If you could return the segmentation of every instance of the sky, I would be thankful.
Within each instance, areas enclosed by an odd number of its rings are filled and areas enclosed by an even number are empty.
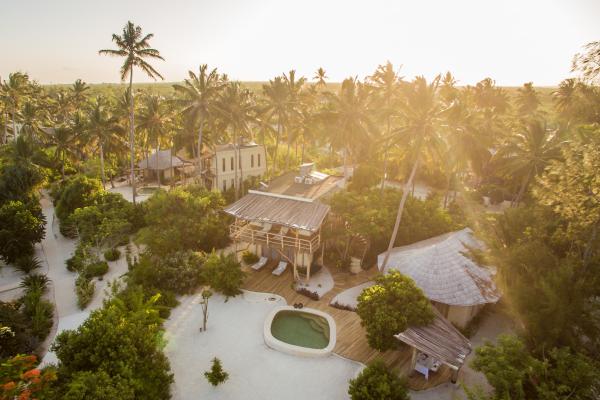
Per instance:
[[[440,72],[451,71],[461,85],[473,84],[489,76],[502,86],[516,86],[531,81],[538,86],[554,86],[570,75],[571,58],[588,42],[600,39],[600,0],[319,0],[162,0],[0,0],[0,75],[4,80],[10,72],[22,70],[41,83],[70,83],[80,78],[89,83],[120,82],[119,70],[122,60],[98,55],[98,49],[112,48],[111,35],[120,32],[128,20],[140,25],[146,33],[155,33],[151,45],[159,50],[165,61],[153,61],[153,65],[164,75],[166,81],[180,81],[186,77],[187,71],[205,63],[236,80],[249,81],[265,81],[291,69],[311,80],[318,67],[323,67],[331,81],[340,81],[349,76],[365,77],[388,60],[401,69],[399,74],[409,79],[419,74],[431,78]],[[139,71],[134,71],[134,82],[151,82]]]

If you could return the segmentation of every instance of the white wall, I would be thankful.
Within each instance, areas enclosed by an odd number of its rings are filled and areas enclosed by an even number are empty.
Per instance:
[[[250,177],[261,176],[266,172],[266,166],[265,151],[263,145],[258,145],[253,147],[241,148],[240,153],[241,165],[238,165],[238,178],[244,180]],[[235,178],[235,160],[232,168],[231,161],[234,157],[234,149],[217,152],[212,161],[212,165],[216,170],[216,178],[212,188],[222,191],[224,187],[223,183],[225,180],[227,189],[232,188]],[[223,171],[223,160],[225,160],[225,168]],[[258,162],[260,157],[260,167]]]

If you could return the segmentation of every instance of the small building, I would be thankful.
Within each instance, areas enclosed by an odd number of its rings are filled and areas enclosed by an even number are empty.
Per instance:
[[[321,234],[321,227],[329,211],[329,206],[320,203],[312,199],[250,190],[248,194],[239,200],[225,208],[225,212],[234,217],[235,221],[230,227],[230,235],[236,245],[237,249],[247,250],[270,260],[287,262],[293,266],[294,279],[304,277],[307,281],[310,277],[312,265],[319,263],[319,251],[322,247]]]
[[[167,149],[152,153],[148,157],[141,160],[138,164],[138,168],[143,171],[144,178],[152,178],[156,179],[160,176],[160,181],[168,180],[177,175],[179,170],[191,165],[191,163],[184,160],[178,156],[173,154],[171,149]]]
[[[299,171],[291,171],[284,174],[271,180],[266,187],[266,191],[291,196],[315,199],[325,198],[343,188],[344,181],[343,177],[329,175],[315,170],[314,163],[306,163],[299,166]]]
[[[264,146],[250,142],[239,146],[239,158],[237,166],[235,162],[236,147],[232,144],[215,145],[214,151],[207,152],[202,155],[202,178],[206,187],[214,190],[225,191],[235,186],[236,170],[237,167],[237,177],[240,183],[251,177],[260,177],[264,175],[266,171],[266,154]]]
[[[459,327],[465,327],[478,312],[488,303],[495,303],[501,298],[493,280],[494,273],[491,269],[478,265],[469,255],[470,249],[482,249],[484,244],[474,238],[473,233],[468,227],[462,230],[445,234],[409,245],[392,249],[384,274],[392,268],[413,279],[440,312],[442,316]],[[381,271],[385,253],[378,255],[378,266]]]

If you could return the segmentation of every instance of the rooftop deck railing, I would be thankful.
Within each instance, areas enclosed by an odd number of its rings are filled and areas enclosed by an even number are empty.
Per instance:
[[[311,253],[315,252],[320,246],[320,234],[316,234],[310,237],[292,236],[288,234],[284,234],[270,231],[266,232],[256,228],[249,224],[241,225],[234,224],[230,226],[230,237],[235,241],[241,241],[254,244],[265,244],[271,247],[279,247],[283,249],[287,247],[297,249],[297,250]]]

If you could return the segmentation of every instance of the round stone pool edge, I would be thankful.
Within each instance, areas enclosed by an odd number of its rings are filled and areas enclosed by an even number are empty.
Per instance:
[[[330,355],[332,353],[336,343],[336,327],[335,320],[328,314],[319,310],[305,307],[301,309],[297,309],[292,306],[280,306],[273,309],[268,315],[265,320],[263,329],[265,345],[275,350],[292,355],[307,357],[322,357]],[[327,320],[330,329],[329,342],[325,348],[321,349],[316,349],[299,346],[286,343],[274,337],[271,332],[271,326],[274,318],[280,311],[289,311],[302,312],[319,316]]]

